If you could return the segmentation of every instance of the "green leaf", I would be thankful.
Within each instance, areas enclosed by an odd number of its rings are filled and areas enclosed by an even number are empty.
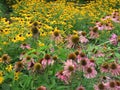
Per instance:
[[[2,86],[2,90],[10,90],[10,86],[7,84],[3,84]]]

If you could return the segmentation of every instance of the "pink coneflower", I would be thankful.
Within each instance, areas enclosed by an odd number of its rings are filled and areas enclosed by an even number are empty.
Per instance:
[[[94,90],[107,90],[106,85],[104,83],[100,83],[96,85],[94,85]]]
[[[119,65],[115,63],[111,63],[110,66],[110,73],[113,73],[111,74],[117,76],[120,75],[120,65]]]
[[[118,36],[117,35],[113,33],[110,39],[109,39],[111,44],[116,45],[118,44],[118,39],[117,41]]]
[[[80,60],[80,65],[79,69],[82,69],[84,72],[86,68],[89,67],[90,63],[90,62],[87,58],[85,59]]]
[[[85,71],[84,72],[84,76],[87,78],[92,78],[96,77],[97,73],[97,72],[94,67],[87,67]]]
[[[114,27],[108,23],[104,26],[105,31],[106,30],[113,30]]]
[[[35,63],[33,58],[29,56],[26,56],[26,57],[22,59],[22,63],[27,66],[28,71],[32,66],[33,68],[34,63]]]
[[[115,81],[111,81],[106,83],[107,90],[118,90],[116,86],[116,85]]]
[[[90,41],[86,38],[86,32],[82,31],[80,34],[80,35],[79,39],[81,43],[86,43]]]
[[[22,43],[20,47],[23,49],[30,49],[30,45],[25,43],[23,45]]]
[[[92,28],[89,29],[92,31],[89,32],[91,40],[92,39],[94,39],[99,37],[98,28],[96,27]]]
[[[99,25],[97,26],[98,30],[104,30],[105,29],[104,25],[100,24],[102,25]]]
[[[115,81],[117,90],[120,90],[120,81],[116,80]]]
[[[92,57],[90,60],[89,58],[89,63],[90,61],[89,65],[94,67],[95,65],[95,61]]]
[[[114,16],[110,19],[114,22],[119,23],[120,23],[120,21],[118,17]]]
[[[81,60],[86,59],[88,58],[86,57],[85,53],[81,52],[80,53],[77,57],[77,61],[79,64]]]
[[[59,30],[54,30],[52,35],[52,39],[57,43],[60,43],[62,41],[62,37]]]
[[[68,84],[68,80],[69,78],[65,75],[63,74],[63,70],[56,73],[57,78],[61,80],[62,81],[63,81],[67,84]]]
[[[81,86],[80,86],[75,90],[85,90],[85,87]]]
[[[101,72],[107,73],[109,71],[109,67],[108,63],[103,63],[105,64],[102,64],[101,68]]]
[[[70,48],[76,48],[77,47],[79,42],[81,42],[79,40],[79,36],[77,35],[69,35],[67,41],[68,39],[68,43],[67,47]]]
[[[63,74],[69,77],[70,77],[70,75],[74,72],[75,72],[77,65],[73,60],[67,60],[64,64],[64,69]]]
[[[49,65],[53,65],[54,61],[55,60],[52,60],[51,56],[48,54],[46,54],[44,58],[41,62],[41,63],[43,67],[44,68]]]
[[[46,90],[48,89],[44,86],[41,86],[36,89],[37,90]]]
[[[86,38],[86,37],[81,35],[80,38],[80,42],[82,43],[86,43],[90,41]]]

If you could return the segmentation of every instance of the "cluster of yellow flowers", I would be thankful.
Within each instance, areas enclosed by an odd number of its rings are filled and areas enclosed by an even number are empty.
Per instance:
[[[87,4],[77,4],[70,2],[69,1],[66,5],[66,0],[58,0],[54,2],[50,2],[46,3],[45,0],[20,0],[22,1],[17,1],[17,4],[13,5],[12,6],[14,12],[12,14],[11,12],[10,18],[9,20],[5,18],[1,18],[0,23],[0,31],[2,40],[7,43],[13,41],[11,42],[23,41],[28,38],[32,36],[31,29],[32,23],[36,21],[37,21],[40,26],[39,30],[40,32],[40,36],[45,36],[47,35],[57,27],[61,30],[65,31],[70,32],[74,26],[74,25],[76,22],[75,18],[76,19],[80,20],[85,19],[90,19],[92,23],[99,19],[107,14],[109,14],[115,10],[117,5],[120,4],[120,1],[118,0],[97,0],[95,3],[94,1]],[[120,9],[118,9],[119,10],[120,12]]]

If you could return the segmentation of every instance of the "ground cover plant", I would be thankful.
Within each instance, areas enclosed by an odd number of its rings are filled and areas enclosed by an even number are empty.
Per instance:
[[[3,4],[1,4],[0,11],[0,90],[120,90],[120,29],[120,0],[93,0],[90,2],[82,3],[78,0],[75,2],[63,0],[46,1],[42,0],[15,0],[15,3],[11,2],[11,0],[5,0],[7,1],[6,5],[9,5],[10,9],[9,15],[6,16],[5,11],[3,8]]]

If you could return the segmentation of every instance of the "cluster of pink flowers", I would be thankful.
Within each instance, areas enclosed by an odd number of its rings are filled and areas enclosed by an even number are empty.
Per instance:
[[[109,19],[113,21],[113,22],[120,23],[120,18],[119,20],[120,16],[118,11],[114,11],[111,15],[107,15],[107,16],[102,18],[103,21]]]
[[[114,62],[113,62],[109,64],[107,63],[105,63],[101,65],[101,72],[105,73],[109,73],[108,72],[115,76],[116,76],[120,75],[120,65]]]
[[[64,70],[59,72],[56,74],[57,78],[58,78],[63,81],[67,83],[69,83],[69,79],[71,75],[77,71],[77,70],[80,71],[84,72],[84,76],[87,78],[92,78],[96,77],[97,73],[96,69],[95,71],[95,65],[96,67],[94,59],[88,59],[86,55],[85,54],[81,52],[82,53],[80,53],[77,55],[75,60],[71,59],[68,59],[64,64]]]
[[[79,70],[82,70],[84,72],[84,76],[87,78],[92,78],[96,77],[97,73],[97,71],[95,69],[95,63],[94,59],[89,59],[82,51],[78,56],[77,54],[77,58],[78,66]]]
[[[70,59],[71,60],[67,60],[64,64],[64,70],[59,72],[58,71],[56,75],[57,77],[58,78],[68,84],[69,82],[69,81],[71,74],[75,72],[77,68],[77,65],[75,61],[74,63],[74,61]]]
[[[97,27],[99,31],[100,30],[113,30],[114,28],[111,24],[111,22],[105,23],[107,24],[102,24],[102,23],[97,21],[95,27]]]
[[[94,90],[120,90],[120,81],[116,80],[110,80],[106,82],[102,82],[96,85],[94,85]]]

